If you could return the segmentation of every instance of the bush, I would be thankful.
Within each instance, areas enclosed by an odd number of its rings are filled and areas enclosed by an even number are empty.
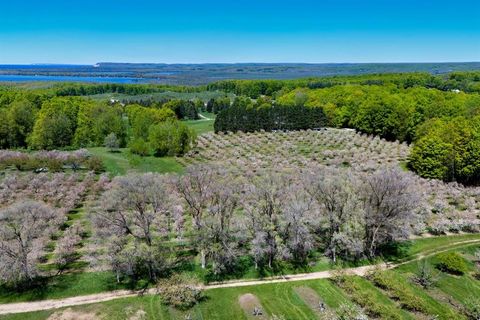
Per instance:
[[[129,147],[131,152],[138,155],[142,156],[146,156],[150,154],[149,146],[148,145],[145,140],[141,138],[138,138],[130,142]]]
[[[427,289],[434,285],[437,279],[431,266],[426,260],[423,260],[419,266],[419,269],[417,273],[413,278],[413,281],[425,289]]]
[[[155,156],[180,156],[186,153],[190,150],[196,139],[195,134],[190,128],[180,121],[175,120],[173,121],[167,121],[150,127],[149,136],[149,142]]]
[[[455,252],[449,252],[447,253],[442,253],[437,256],[438,261],[440,261],[436,265],[438,269],[442,271],[447,272],[454,274],[462,275],[468,271],[468,269],[464,258]]]
[[[176,308],[181,310],[185,310],[191,308],[202,299],[203,294],[198,284],[195,283],[184,278],[179,275],[173,275],[171,278],[165,279],[160,280],[157,284],[157,292],[160,296],[163,303],[170,305]]]
[[[105,168],[104,167],[103,162],[100,158],[96,156],[92,156],[87,160],[86,165],[89,170],[94,172],[97,173],[103,172]]]
[[[118,151],[119,145],[120,147],[120,142],[115,133],[110,133],[106,138],[105,136],[104,145],[105,147],[109,149],[110,152],[114,152]]]

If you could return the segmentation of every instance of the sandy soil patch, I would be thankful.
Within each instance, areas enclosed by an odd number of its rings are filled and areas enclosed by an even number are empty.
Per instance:
[[[94,313],[86,313],[82,312],[74,311],[70,308],[60,311],[58,311],[49,316],[47,320],[94,320],[101,319],[99,316]]]
[[[299,287],[295,287],[294,290],[299,297],[314,311],[318,314],[320,315],[325,314],[328,308],[321,298],[319,296],[316,291],[309,287],[303,286]]]
[[[258,298],[255,295],[248,293],[247,294],[241,295],[238,300],[239,303],[244,312],[248,319],[268,319],[268,317]],[[255,308],[256,308],[261,311],[262,315],[254,315],[254,312]]]

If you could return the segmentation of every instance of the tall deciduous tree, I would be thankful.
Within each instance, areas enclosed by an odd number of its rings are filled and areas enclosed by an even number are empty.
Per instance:
[[[412,180],[408,174],[403,173],[397,169],[386,169],[365,177],[364,183],[361,187],[362,195],[364,202],[365,236],[365,244],[368,256],[372,258],[376,255],[378,247],[386,243],[408,238],[412,228],[412,224],[416,223],[416,212],[419,199]]]
[[[43,252],[44,247],[50,236],[53,232],[63,220],[56,210],[41,203],[30,201],[26,201],[16,203],[0,211],[0,279],[4,282],[10,283],[16,285],[22,284],[35,278],[38,274],[38,270],[36,266],[37,261]]]
[[[163,271],[170,261],[166,255],[166,251],[162,242],[169,237],[169,221],[171,214],[169,196],[171,192],[165,177],[152,173],[140,175],[131,175],[115,178],[110,189],[100,199],[98,208],[93,212],[93,218],[99,238],[109,239],[111,264],[116,273],[138,276],[145,272],[150,279],[154,279]]]

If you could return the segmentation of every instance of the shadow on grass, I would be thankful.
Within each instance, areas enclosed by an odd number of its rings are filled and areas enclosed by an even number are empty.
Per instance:
[[[381,252],[381,256],[385,261],[394,262],[400,262],[405,259],[409,256],[409,250],[412,244],[412,241],[403,241],[401,242],[391,242],[386,244],[379,248],[379,252]]]

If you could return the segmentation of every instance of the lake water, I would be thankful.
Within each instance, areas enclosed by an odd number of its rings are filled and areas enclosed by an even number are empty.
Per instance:
[[[102,83],[118,83],[122,84],[143,83],[147,83],[152,82],[151,79],[134,78],[122,77],[99,77],[67,76],[48,76],[40,75],[36,76],[32,75],[0,75],[0,82],[32,82],[36,81],[45,82],[49,81],[64,82],[79,82]]]

